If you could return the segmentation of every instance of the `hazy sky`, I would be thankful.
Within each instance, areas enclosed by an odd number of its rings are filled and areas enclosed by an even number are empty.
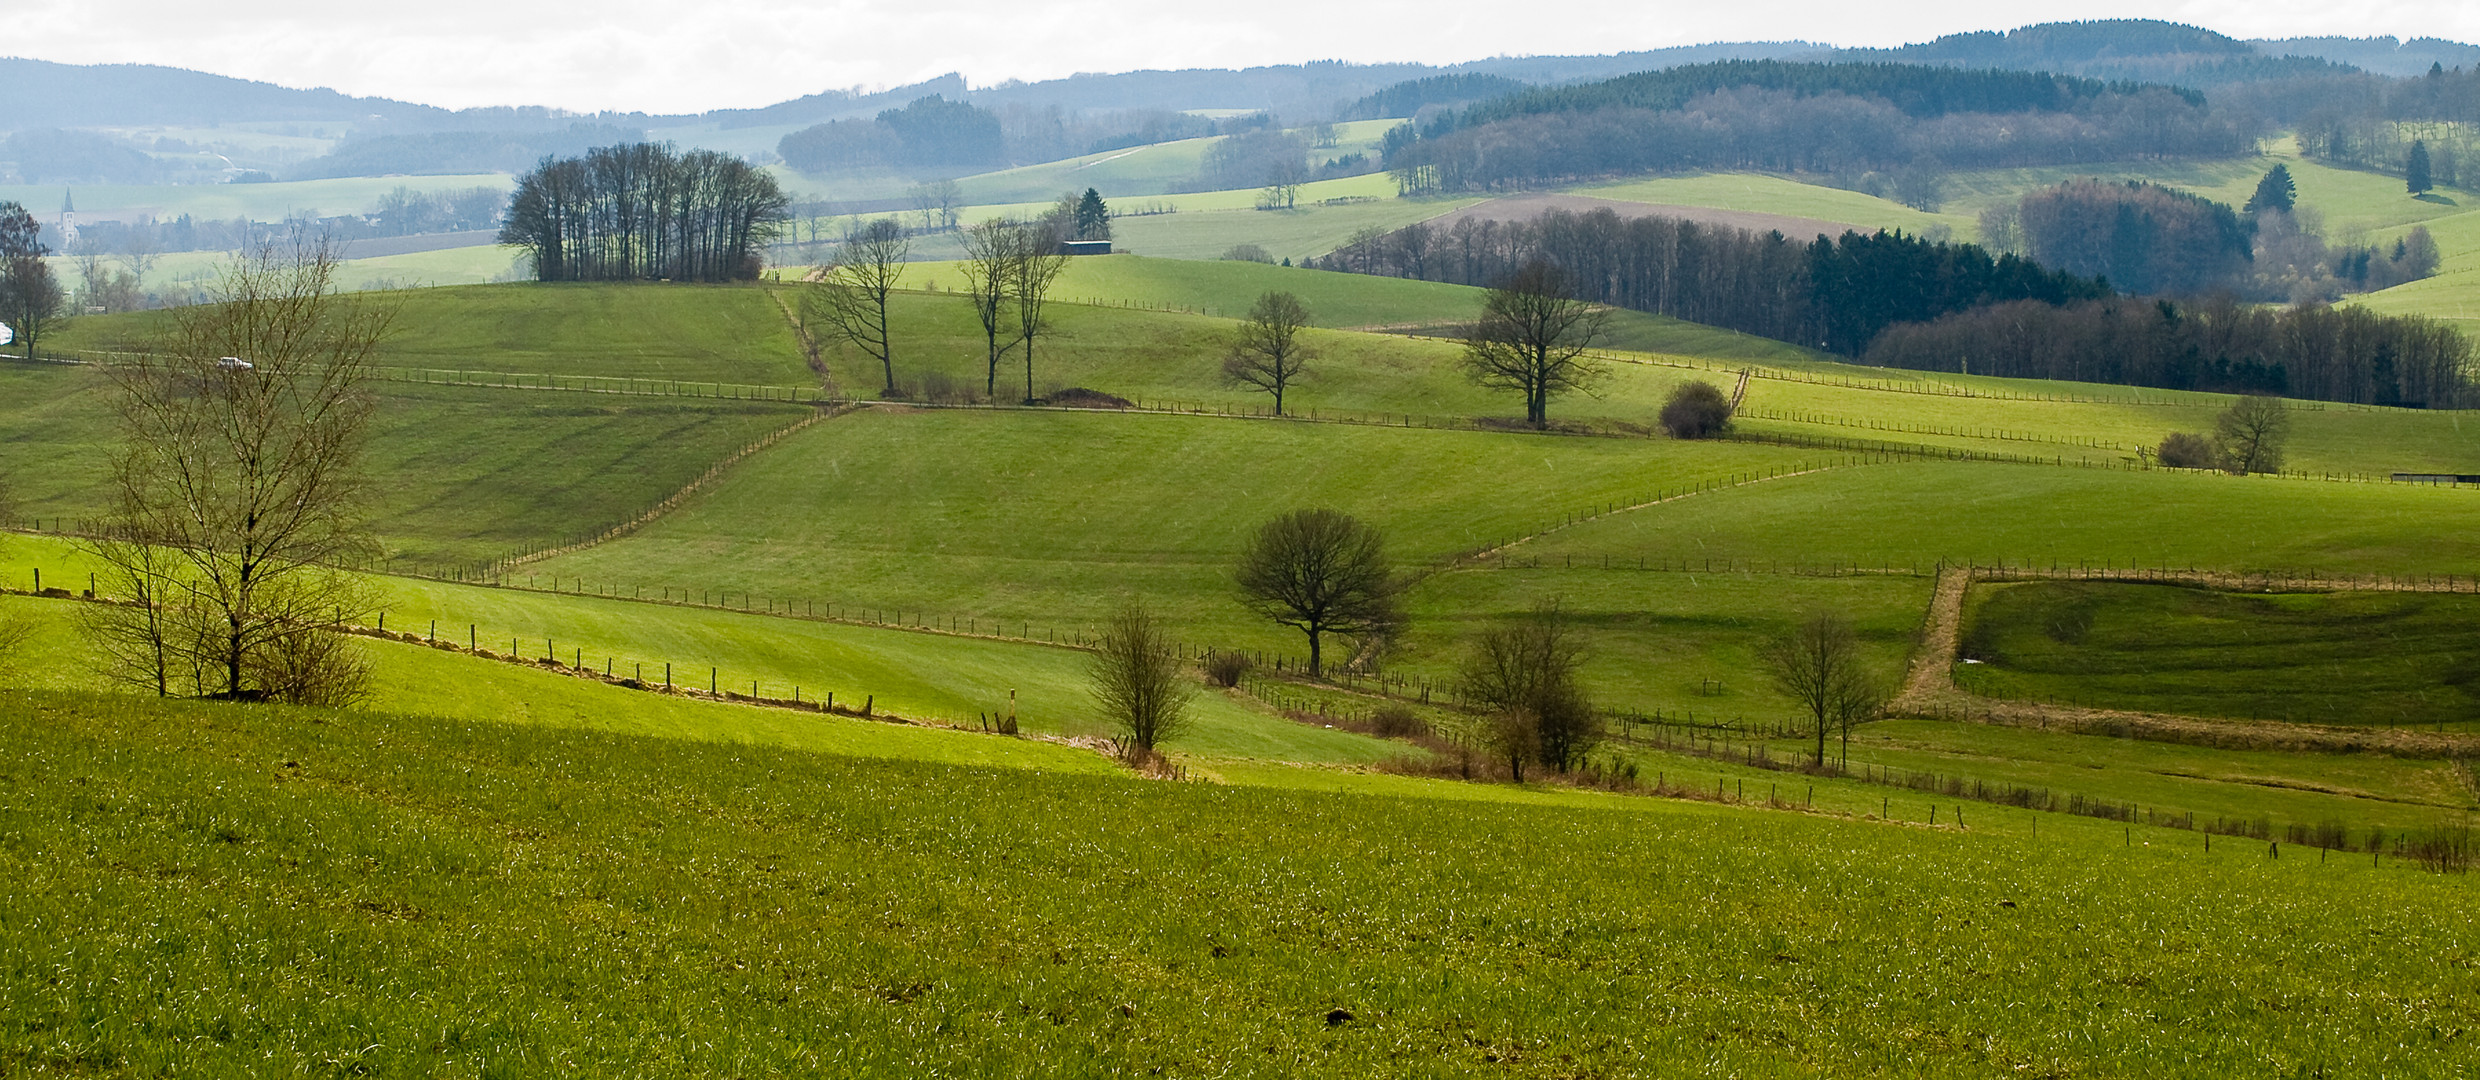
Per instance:
[[[974,84],[1143,68],[1230,67],[1317,60],[1454,62],[1498,55],[1598,53],[1726,40],[1807,40],[1840,45],[1895,45],[1953,32],[2066,19],[2143,16],[2193,23],[2241,37],[2386,34],[2480,41],[2480,4],[2470,0],[2069,0],[2009,6],[1959,0],[1860,3],[1849,0],[1741,0],[1690,4],[1652,0],[1256,0],[1174,3],[1120,0],[454,0],[381,4],[351,0],[0,0],[0,53],[73,63],[143,62],[453,107],[504,104],[674,112],[761,105],[829,88],[892,86],[958,70]]]

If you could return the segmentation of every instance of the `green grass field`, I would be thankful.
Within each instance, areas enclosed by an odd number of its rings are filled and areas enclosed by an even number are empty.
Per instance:
[[[2051,820],[2034,841],[2002,810],[1968,833],[1655,800],[1472,804],[1397,782],[1395,797],[1201,785],[414,719],[11,693],[0,710],[15,757],[0,824],[0,980],[11,1017],[0,1054],[15,1070],[251,1075],[283,1071],[740,1074],[754,1062],[824,1071],[915,1074],[1636,1075],[2340,1074],[2453,1075],[2473,1012],[2467,882],[2220,845],[2209,857],[2175,834]]]
[[[1295,508],[1329,505],[1363,517],[1389,533],[1391,556],[1411,567],[1555,524],[1565,514],[1803,461],[1796,451],[1760,446],[1719,446],[1144,415],[870,410],[814,427],[736,470],[706,495],[628,538],[541,564],[540,573],[626,587],[740,591],[865,607],[915,607],[948,616],[1090,626],[1124,594],[1139,593],[1175,610],[1194,642],[1289,647],[1226,596],[1225,580],[1244,537],[1266,519]]]
[[[2480,574],[2480,543],[2465,539],[2480,522],[2480,503],[2471,490],[2383,484],[2337,483],[2166,471],[2149,472],[1909,461],[1778,480],[1686,500],[1663,512],[1623,514],[1588,522],[1516,548],[1515,557],[1585,562],[1603,557],[1755,567],[1930,567],[1940,560],[1981,564],[2198,568],[2231,571],[2305,571],[2333,575]]]
[[[1972,599],[1962,644],[1963,655],[1983,662],[1962,668],[1962,686],[1987,696],[2046,699],[2160,712],[2349,725],[2466,728],[2474,723],[2475,702],[2470,685],[2480,673],[2470,631],[2480,613],[2480,598],[2454,595],[2367,593],[2240,594],[2174,586],[2070,582],[1983,585]]]

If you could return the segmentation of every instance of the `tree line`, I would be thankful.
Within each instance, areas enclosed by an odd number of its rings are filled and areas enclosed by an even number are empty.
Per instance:
[[[1975,72],[1886,64],[1828,65],[1763,61],[1702,65],[1593,84],[1528,92],[1388,133],[1384,165],[1405,193],[1510,188],[1645,171],[1739,168],[1836,175],[1931,164],[1936,168],[1991,168],[2166,157],[2227,157],[2253,152],[2260,124],[2249,116],[2209,107],[2194,92],[2017,72]]]
[[[2441,256],[2425,227],[2415,227],[2390,245],[2329,247],[2317,232],[2315,215],[2299,212],[2288,167],[2278,164],[2266,173],[2246,205],[2239,210],[2196,195],[2139,181],[2076,180],[2034,191],[2014,204],[1984,209],[1980,221],[1981,241],[1995,248],[2026,254],[2045,266],[2105,279],[2122,292],[2182,296],[2229,292],[2250,300],[2297,303],[2335,300],[2345,293],[2381,289],[2434,274]]]
[[[2108,295],[2104,282],[2052,271],[2014,255],[1993,256],[1975,245],[1927,241],[1897,233],[1851,233],[1804,243],[1783,236],[1658,216],[1626,217],[1599,209],[1582,213],[1554,210],[1527,222],[1466,218],[1444,228],[1418,224],[1390,233],[1368,233],[1313,264],[1320,268],[1490,287],[1509,281],[1530,262],[1548,262],[1570,274],[1577,297],[1858,356],[1886,325],[1930,319],[1995,301],[2032,299],[2055,303]]]
[[[519,179],[497,242],[525,249],[538,281],[674,280],[717,281],[755,278],[762,266],[762,251],[788,220],[788,200],[772,176],[739,158],[708,150],[677,152],[667,144],[634,143],[594,148],[577,158],[546,159]]]
[[[2470,343],[2454,328],[2432,319],[2316,305],[2277,310],[2243,305],[2226,299],[2192,304],[2130,298],[2111,298],[2061,305],[2025,301],[1998,304],[1925,322],[1890,327],[1866,352],[1862,362],[1885,366],[2009,377],[2099,382],[2176,389],[2253,393],[2364,404],[2440,408],[2468,407],[2477,400],[2468,370],[2473,359]]]

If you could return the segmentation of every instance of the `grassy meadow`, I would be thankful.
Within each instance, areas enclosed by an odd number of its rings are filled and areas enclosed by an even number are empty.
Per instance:
[[[2466,883],[2346,860],[2272,859],[2234,843],[2206,855],[2168,835],[2057,819],[2034,840],[1996,811],[1974,832],[1657,800],[1602,800],[1562,806],[1147,782],[1061,771],[880,759],[366,714],[319,722],[290,711],[17,693],[0,710],[17,758],[0,828],[0,968],[47,976],[0,981],[12,1017],[0,1054],[19,1069],[260,1075],[269,1069],[474,1074],[745,1071],[749,1064],[920,1075],[1082,1075],[1114,1071],[1253,1075],[1710,1075],[2334,1072],[2450,1076],[2470,1012],[2471,972],[2437,958],[2470,952]]]
[[[2030,582],[1981,586],[1972,598],[1962,644],[1963,655],[1978,662],[1960,671],[1962,685],[1986,696],[2062,700],[2159,712],[2360,726],[2468,727],[2476,722],[2472,686],[2480,671],[2469,631],[2480,614],[2480,596],[2413,593],[2233,593],[2178,586],[2080,582]]]

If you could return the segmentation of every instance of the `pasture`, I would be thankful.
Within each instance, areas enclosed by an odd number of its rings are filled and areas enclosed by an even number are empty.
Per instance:
[[[255,1076],[270,1069],[735,1073],[754,1060],[831,1070],[1076,1076],[1111,1070],[1252,1075],[1483,1074],[1984,1075],[1991,1067],[2102,1075],[2168,1071],[2453,1074],[2471,1014],[2472,973],[2438,958],[2470,952],[2466,882],[2344,859],[2280,858],[2230,842],[2205,856],[2178,833],[2056,818],[2032,838],[2003,810],[1962,831],[1666,800],[1470,803],[1399,783],[1386,795],[1140,781],[1061,770],[907,761],[366,714],[315,722],[289,711],[10,692],[0,717],[22,768],[0,813],[0,963],[49,978],[11,979],[0,1057],[23,1067]]]

